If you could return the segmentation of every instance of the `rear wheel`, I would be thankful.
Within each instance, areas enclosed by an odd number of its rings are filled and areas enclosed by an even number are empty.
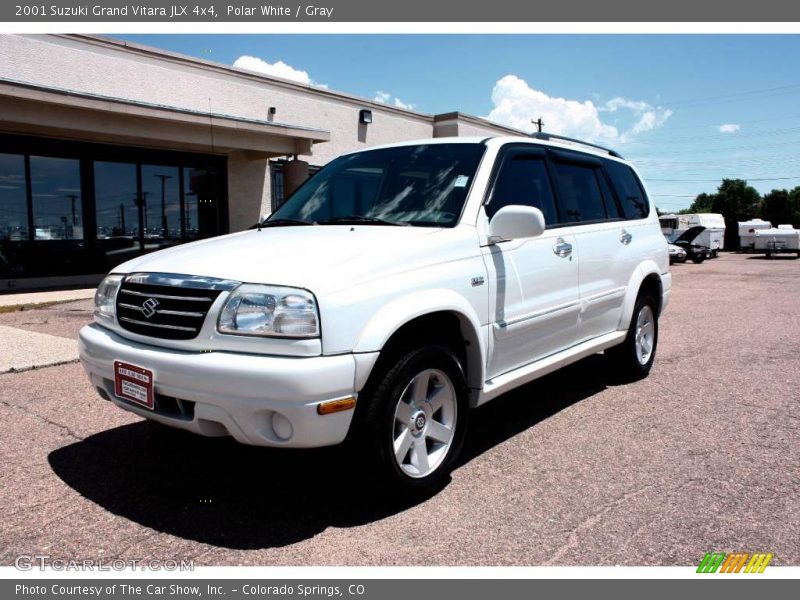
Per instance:
[[[376,468],[393,483],[405,488],[428,488],[438,486],[446,480],[462,447],[466,430],[468,405],[466,380],[458,357],[447,347],[436,345],[428,345],[405,353],[377,375],[380,382],[367,399],[369,403],[364,424],[365,450],[373,458],[377,459]]]
[[[616,372],[625,380],[633,381],[646,377],[651,370],[655,357],[658,340],[658,327],[657,306],[655,298],[650,293],[643,293],[637,300],[627,335],[623,343],[605,352],[614,365]]]

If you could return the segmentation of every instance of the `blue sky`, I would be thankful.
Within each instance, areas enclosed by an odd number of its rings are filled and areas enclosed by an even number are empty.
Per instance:
[[[529,119],[543,116],[546,130],[609,144],[636,163],[662,211],[686,207],[697,193],[714,191],[721,176],[748,178],[759,191],[800,186],[800,35],[739,36],[609,35],[127,35],[118,37],[231,65],[245,55],[244,64],[372,99],[379,98],[430,114],[457,110],[527,128]]]

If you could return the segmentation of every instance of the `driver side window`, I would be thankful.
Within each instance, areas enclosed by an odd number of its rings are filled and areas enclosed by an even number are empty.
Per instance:
[[[490,220],[500,208],[509,205],[521,205],[530,206],[540,209],[544,215],[546,224],[551,225],[557,223],[557,218],[552,188],[544,158],[540,155],[521,153],[513,153],[504,159],[494,184],[490,200],[485,209]]]

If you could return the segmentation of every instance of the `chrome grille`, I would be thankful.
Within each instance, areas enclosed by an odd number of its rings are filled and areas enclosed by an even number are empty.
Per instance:
[[[142,335],[164,339],[183,340],[193,339],[199,334],[210,308],[222,291],[233,289],[238,283],[225,280],[166,274],[156,274],[148,273],[131,275],[125,278],[118,293],[116,302],[117,318],[120,326],[129,331]]]

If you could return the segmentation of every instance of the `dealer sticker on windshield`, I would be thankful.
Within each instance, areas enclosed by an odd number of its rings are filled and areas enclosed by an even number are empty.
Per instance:
[[[154,376],[152,370],[119,361],[114,361],[114,368],[115,393],[117,397],[144,407],[150,410],[154,410]]]

